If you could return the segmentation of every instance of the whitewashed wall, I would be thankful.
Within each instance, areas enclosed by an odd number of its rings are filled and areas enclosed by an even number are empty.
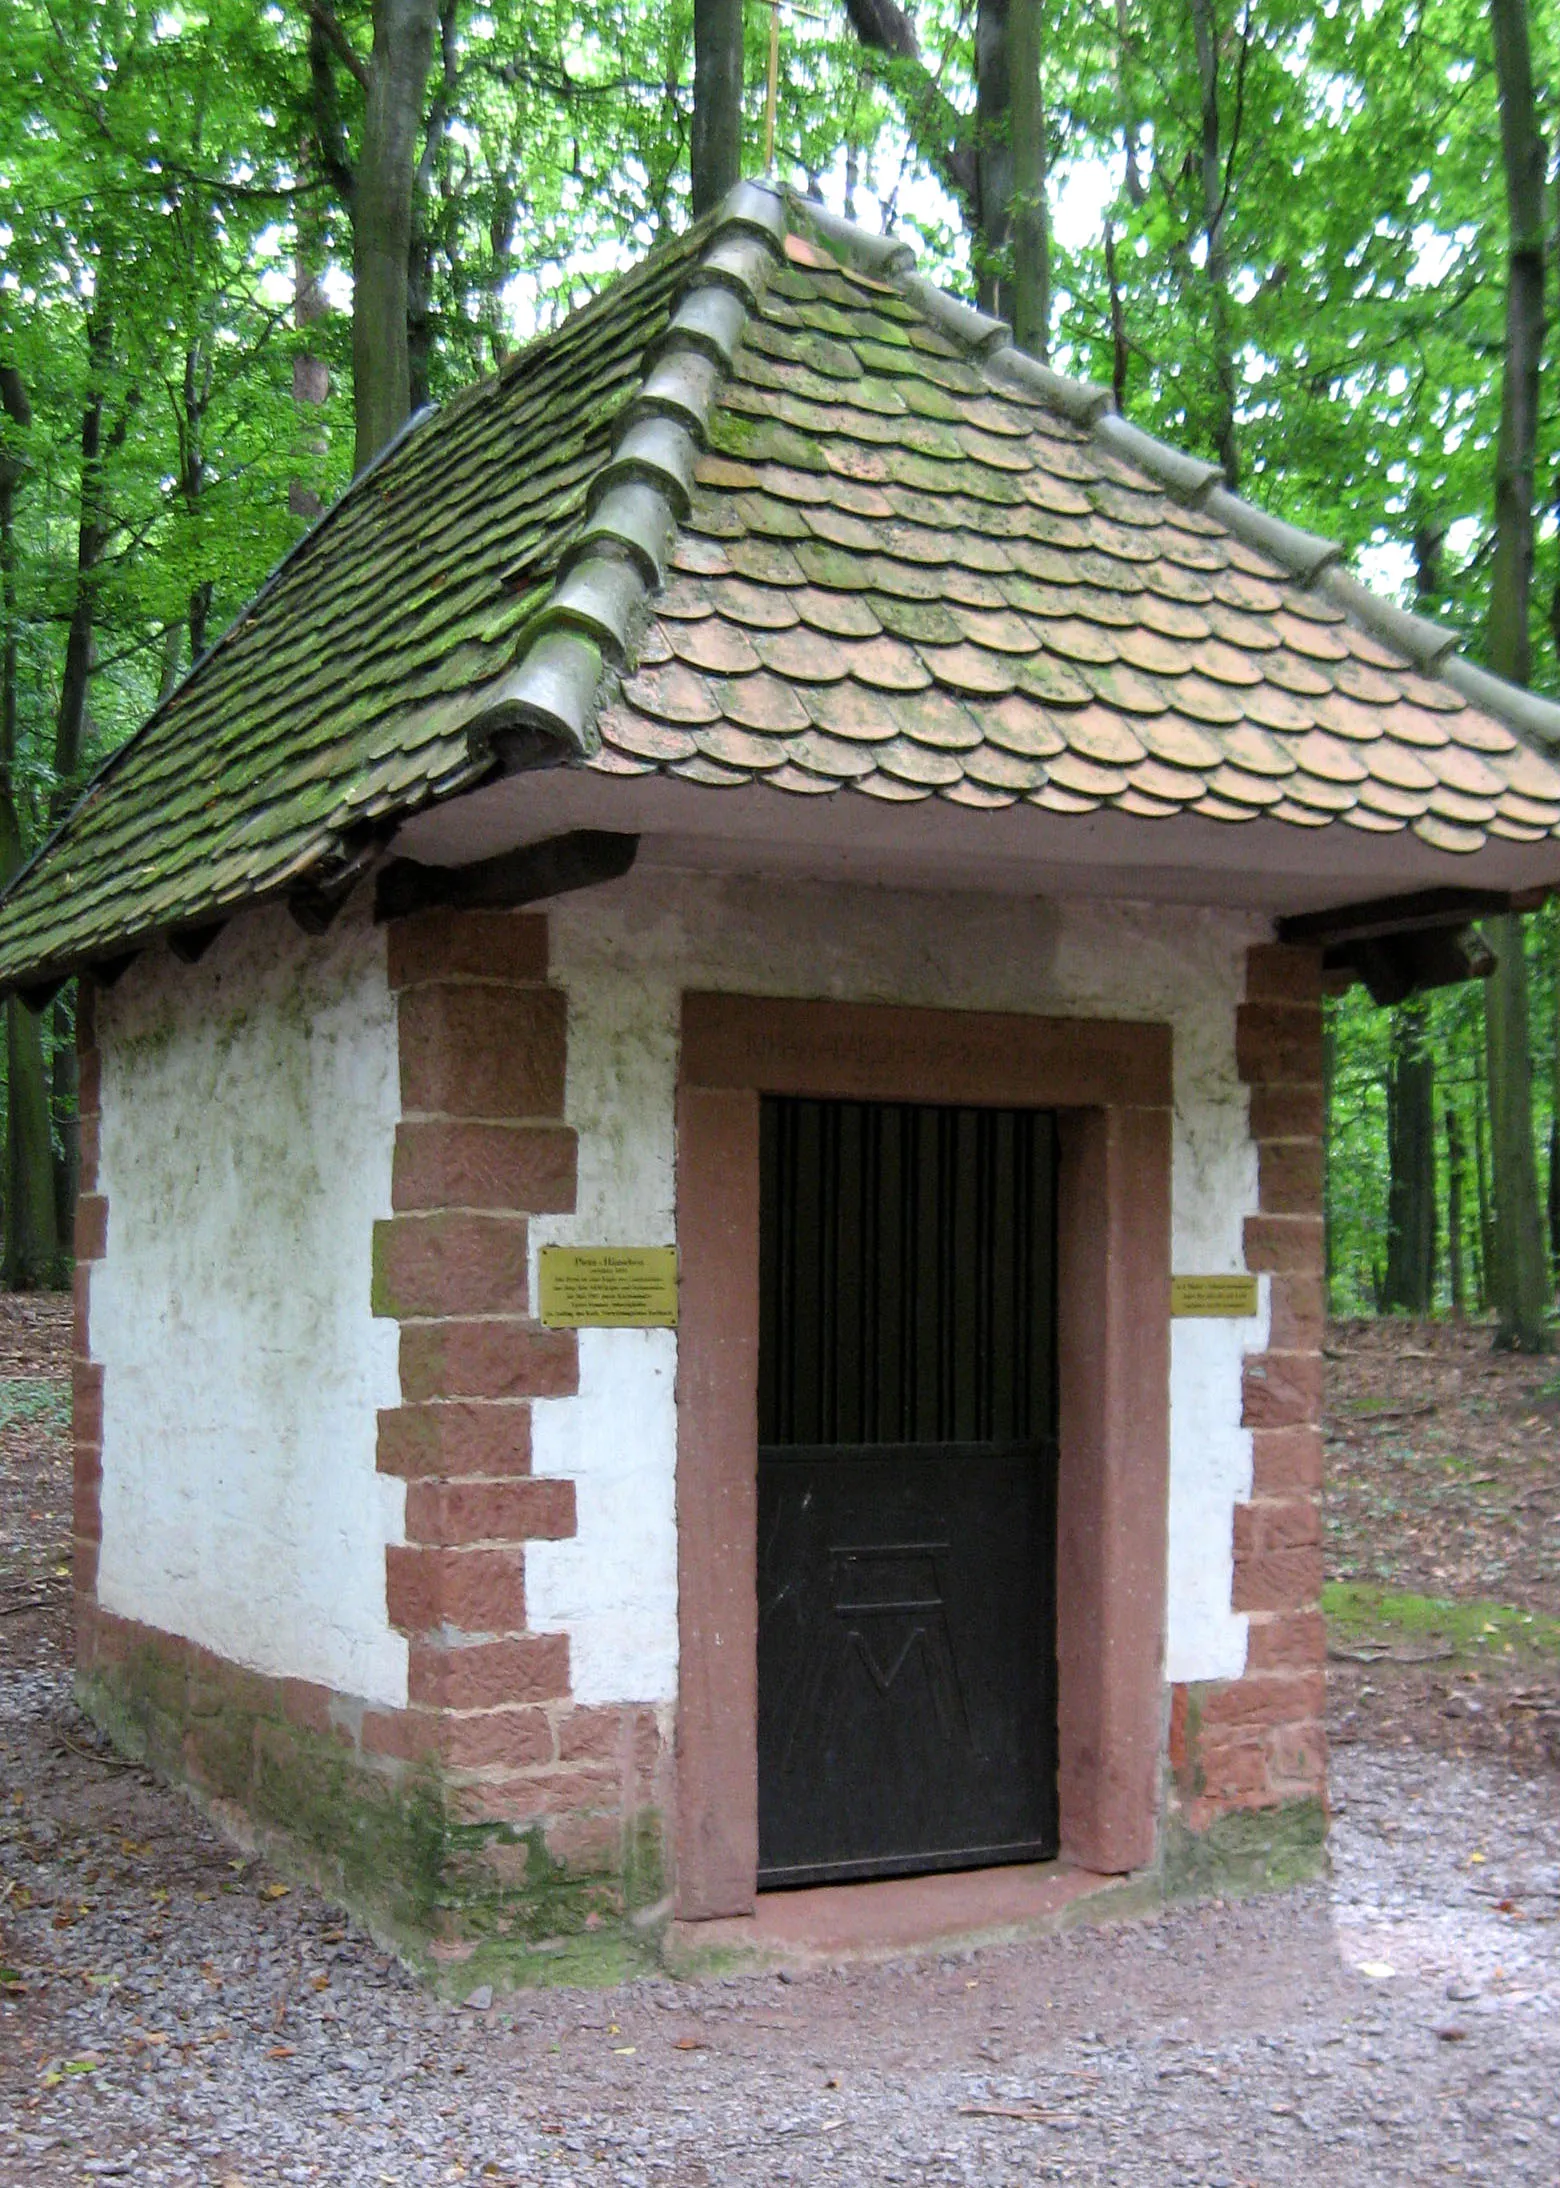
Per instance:
[[[395,1004],[386,982],[384,933],[350,912],[322,939],[307,940],[283,912],[236,921],[195,968],[149,952],[98,1003],[103,1069],[101,1188],[109,1198],[109,1253],[91,1280],[90,1337],[105,1376],[100,1600],[108,1610],[184,1636],[255,1669],[304,1677],[386,1704],[406,1700],[406,1644],[386,1623],[384,1545],[402,1539],[403,1486],[375,1472],[376,1409],[398,1402],[397,1325],[370,1316],[372,1222],[389,1212],[394,1129],[399,1107]]]
[[[1256,1160],[1234,1057],[1235,1007],[1243,989],[1245,948],[1266,930],[1248,915],[717,880],[648,872],[551,907],[552,969],[569,994],[568,1115],[580,1132],[578,1210],[532,1225],[533,1244],[674,1244],[675,1097],[680,996],[685,987],[937,1007],[1170,1020],[1175,1035],[1174,1268],[1187,1274],[1240,1271],[1243,1217],[1256,1209]],[[532,1624],[570,1632],[575,1692],[580,1701],[670,1701],[676,1681],[674,1332],[582,1331],[579,1395],[534,1406],[535,1467],[577,1480],[577,1537],[528,1549],[527,1592]],[[1266,1342],[1265,1286],[1262,1317],[1248,1324],[1178,1322],[1173,1334],[1168,1674],[1176,1680],[1237,1676],[1245,1666],[1246,1620],[1230,1611],[1232,1503],[1250,1493],[1251,1439],[1241,1427],[1241,1356]]]

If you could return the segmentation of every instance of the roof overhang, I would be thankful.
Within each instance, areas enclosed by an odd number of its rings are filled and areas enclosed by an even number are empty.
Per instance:
[[[1523,845],[1491,837],[1477,853],[1437,852],[1407,831],[1377,836],[1340,823],[1309,830],[1261,819],[1235,825],[1188,815],[1146,820],[1111,810],[1065,817],[1022,803],[994,813],[973,811],[936,799],[896,806],[849,792],[804,798],[758,784],[716,790],[656,774],[627,779],[568,766],[507,777],[426,811],[400,828],[393,855],[436,866],[463,866],[575,830],[607,830],[639,837],[638,866],[855,883],[872,886],[1098,898],[1243,909],[1283,918],[1425,891],[1454,889],[1535,904],[1560,887],[1560,841]]]

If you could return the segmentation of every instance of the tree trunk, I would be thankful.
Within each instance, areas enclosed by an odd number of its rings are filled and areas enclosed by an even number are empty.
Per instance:
[[[1453,1316],[1462,1320],[1466,1310],[1466,1288],[1464,1262],[1464,1206],[1466,1157],[1461,1125],[1454,1107],[1448,1106],[1444,1118],[1448,1172],[1448,1204],[1447,1249],[1450,1301]]]
[[[1010,13],[1023,0],[978,0],[975,41],[977,140],[977,226],[973,240],[978,299],[982,310],[1011,318],[1011,279],[1005,264],[1011,228],[1014,175],[1012,126]]]
[[[1237,368],[1232,323],[1226,231],[1228,204],[1219,101],[1220,54],[1212,0],[1190,0],[1200,91],[1201,121],[1200,169],[1206,254],[1204,270],[1211,304],[1213,364],[1218,394],[1214,442],[1230,490],[1239,485],[1240,464],[1236,430]]]
[[[41,1019],[14,999],[6,1005],[8,1082],[3,1251],[0,1255],[0,1281],[9,1289],[35,1289],[56,1279],[59,1259],[48,1086]],[[24,475],[23,454],[0,439],[0,593],[4,611],[3,692],[0,696],[0,885],[18,870],[25,856],[23,820],[16,784],[20,609],[16,580],[15,495]],[[0,367],[0,406],[13,435],[24,434],[33,417],[24,383],[14,367]]]
[[[1050,302],[1049,238],[1046,205],[1046,131],[1041,80],[1041,0],[1010,0],[1010,79],[1013,195],[1012,202],[1013,264],[1011,315],[1016,346],[1043,361],[1047,357]]]
[[[1143,173],[1142,154],[1144,119],[1132,85],[1131,38],[1127,0],[1115,0],[1117,87],[1121,110],[1124,157],[1124,183],[1129,203],[1135,208],[1142,207],[1147,193]]]
[[[1387,1137],[1389,1172],[1387,1250],[1381,1303],[1384,1310],[1426,1315],[1433,1307],[1436,1239],[1434,1064],[1428,1045],[1428,1005],[1421,1001],[1406,1003],[1393,1013],[1387,1092]]]
[[[71,982],[52,1006],[51,1104],[53,1127],[53,1174],[57,1239],[62,1247],[72,1242],[80,1169],[79,1070],[75,1038],[75,982]]]
[[[1554,922],[1552,933],[1553,962],[1552,971],[1553,1022],[1551,1032],[1551,1124],[1549,1150],[1550,1158],[1548,1203],[1552,1275],[1556,1287],[1560,1289],[1560,916]]]
[[[1485,987],[1486,1042],[1490,1104],[1493,1221],[1490,1289],[1498,1320],[1495,1344],[1501,1349],[1535,1353],[1547,1349],[1548,1281],[1540,1215],[1533,1126],[1528,984],[1523,943],[1523,920],[1515,914],[1485,921],[1484,933],[1498,961]]]
[[[360,471],[398,431],[410,412],[410,369],[407,328],[408,274],[417,155],[436,16],[434,0],[374,0],[372,53],[368,68],[362,152],[356,174],[353,211],[353,332],[355,468]]]
[[[716,207],[741,177],[744,49],[742,0],[694,0],[694,98],[691,138],[692,211],[697,218]]]
[[[88,328],[89,385],[81,426],[81,466],[76,571],[55,722],[54,779],[51,808],[56,818],[71,803],[81,759],[93,658],[99,566],[108,535],[102,471],[105,383],[113,352],[113,328],[105,312],[95,310]]]
[[[1337,1053],[1336,1015],[1332,1002],[1324,1004],[1322,1059],[1323,1080],[1322,1093],[1323,1104],[1322,1137],[1323,1183],[1324,1304],[1327,1312],[1332,1312],[1336,1265],[1336,1230],[1334,1217],[1333,1126]]]
[[[1536,121],[1526,0],[1491,0],[1490,13],[1499,99],[1508,220],[1508,271],[1506,341],[1495,477],[1495,539],[1488,626],[1488,658],[1493,671],[1519,684],[1527,682],[1531,663],[1529,623],[1534,541],[1533,504],[1540,366],[1544,335],[1545,213],[1545,150]],[[1494,1260],[1491,1289],[1498,1315],[1497,1345],[1534,1352],[1545,1348],[1548,1287],[1539,1210],[1533,1127],[1528,983],[1521,921],[1508,916],[1490,923],[1489,937],[1498,961],[1485,995],[1494,1193]]]
[[[1480,1313],[1487,1312],[1492,1302],[1491,1273],[1493,1257],[1493,1229],[1487,1148],[1487,1087],[1483,1070],[1475,1063],[1474,1147],[1478,1224],[1477,1300]]]

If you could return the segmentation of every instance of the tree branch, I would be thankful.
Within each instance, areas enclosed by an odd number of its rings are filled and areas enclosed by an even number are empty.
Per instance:
[[[302,0],[305,13],[363,90],[367,91],[369,80],[369,66],[356,51],[331,7],[323,0]]]
[[[971,121],[955,108],[922,57],[913,24],[895,0],[843,0],[857,39],[869,55],[868,68],[902,105],[919,151],[957,201],[972,230],[977,223],[978,171]]]

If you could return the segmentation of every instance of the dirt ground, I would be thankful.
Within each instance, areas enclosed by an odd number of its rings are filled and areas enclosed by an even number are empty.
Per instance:
[[[0,1300],[0,2188],[117,2178],[229,2188],[276,2182],[708,2187],[793,2181],[1012,2188],[1038,2180],[1127,2188],[1350,2188],[1434,2180],[1533,2185],[1560,2180],[1560,1781],[1543,1738],[1552,1662],[1519,1617],[1560,1612],[1560,1414],[1554,1364],[1490,1360],[1486,1333],[1349,1324],[1332,1331],[1330,1561],[1338,1584],[1367,1594],[1334,1631],[1334,1873],[1328,1883],[1241,1904],[1207,1904],[1010,1948],[838,1971],[437,2002],[318,1897],[236,1852],[175,1796],[108,1751],[71,1705],[65,1663],[69,1455],[62,1399],[67,1316],[60,1302]],[[1403,1622],[1369,1607],[1375,1591],[1512,1606],[1511,1618]]]
[[[1328,1335],[1327,1534],[1329,1580],[1369,1603],[1371,1592],[1501,1606],[1534,1615],[1531,1630],[1518,1620],[1420,1613],[1414,1623],[1333,1620],[1329,1731],[1335,1747],[1361,1739],[1395,1746],[1406,1739],[1448,1754],[1492,1753],[1519,1767],[1560,1767],[1560,1625],[1560,1514],[1560,1355],[1536,1360],[1492,1353],[1488,1326],[1388,1321],[1334,1323]]]

